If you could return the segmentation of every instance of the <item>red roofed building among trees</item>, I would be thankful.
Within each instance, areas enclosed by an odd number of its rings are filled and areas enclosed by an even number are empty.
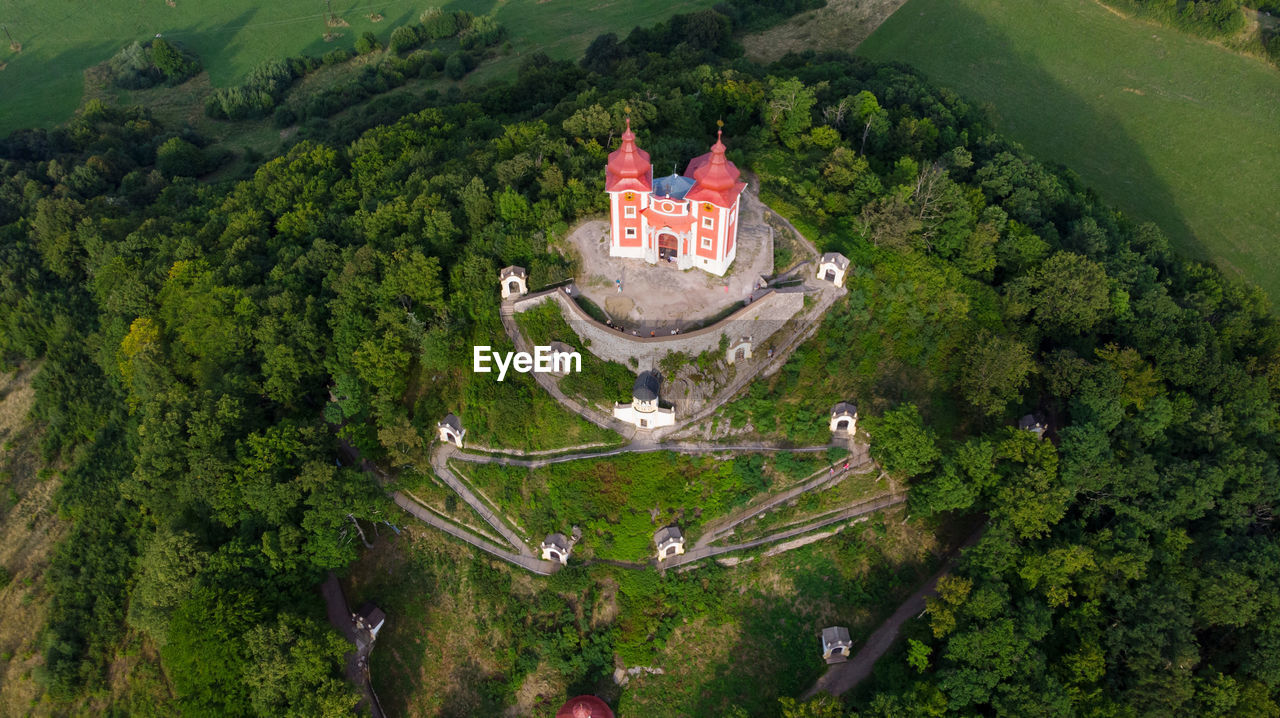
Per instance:
[[[738,217],[742,192],[746,185],[740,181],[740,171],[725,156],[726,149],[719,132],[711,151],[692,160],[683,175],[675,174],[654,179],[649,154],[637,146],[628,118],[619,148],[609,155],[606,170],[606,191],[610,194],[611,224],[610,256],[642,259],[652,264],[667,262],[680,269],[695,267],[719,276],[727,272],[736,255]]]
[[[573,698],[566,702],[555,714],[555,718],[615,718],[614,714],[605,702],[594,696],[586,695]]]

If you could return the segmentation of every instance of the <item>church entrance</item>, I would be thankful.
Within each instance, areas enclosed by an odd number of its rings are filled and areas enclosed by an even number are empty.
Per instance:
[[[828,269],[825,273],[824,280],[834,283],[835,279],[835,270]]]
[[[678,241],[675,235],[668,233],[661,233],[657,237],[659,259],[663,261],[674,261],[678,255]]]

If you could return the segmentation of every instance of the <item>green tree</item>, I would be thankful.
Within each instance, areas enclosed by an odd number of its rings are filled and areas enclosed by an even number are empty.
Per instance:
[[[330,628],[315,621],[281,613],[272,626],[258,625],[244,635],[248,662],[243,677],[250,690],[250,704],[259,716],[286,716],[300,718],[336,718],[350,715],[359,699],[353,688],[342,679],[340,671],[348,644]]]
[[[870,417],[863,422],[870,439],[872,455],[889,471],[900,472],[908,476],[915,476],[928,472],[942,455],[936,444],[936,435],[924,426],[922,418],[914,404],[905,404],[886,412],[881,417]]]
[[[1014,339],[996,335],[984,330],[978,334],[963,355],[960,382],[961,391],[969,402],[988,416],[993,417],[1002,414],[1010,402],[1016,401],[1028,384],[1028,379],[1036,367],[1030,351],[1025,345]]]
[[[784,80],[776,80],[770,90],[763,111],[765,123],[785,145],[793,149],[798,148],[803,134],[812,124],[811,111],[817,100],[814,92],[798,79],[793,78]]]
[[[1107,317],[1111,306],[1109,281],[1105,272],[1099,264],[1083,256],[1068,252],[1058,252],[1045,261],[1043,265],[1027,276],[1019,279],[1009,285],[1006,296],[1010,315],[1020,318],[1026,317],[1051,331],[1060,331],[1070,334],[1080,334],[1090,330]]]
[[[157,149],[156,167],[167,175],[193,177],[203,174],[207,171],[207,160],[203,150],[182,138],[175,137],[168,140]]]

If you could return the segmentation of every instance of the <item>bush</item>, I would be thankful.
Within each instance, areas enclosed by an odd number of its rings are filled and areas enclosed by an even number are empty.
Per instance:
[[[183,176],[194,177],[203,174],[209,167],[203,150],[191,143],[179,137],[174,137],[163,143],[157,151],[156,166],[163,173],[170,176]]]
[[[274,125],[278,128],[284,128],[293,125],[297,120],[296,113],[287,106],[281,106],[276,109],[273,119]]]
[[[125,89],[142,89],[154,86],[160,79],[160,73],[152,64],[144,46],[136,41],[122,49],[108,61],[108,67],[114,84]]]
[[[395,54],[401,54],[407,51],[415,48],[421,43],[421,39],[417,31],[412,26],[402,26],[396,28],[391,35],[388,47],[389,51]]]
[[[500,25],[494,17],[486,15],[474,18],[470,26],[461,34],[460,42],[463,49],[470,50],[483,48],[499,43],[505,36],[506,32],[504,27]]]
[[[373,33],[366,31],[356,41],[354,47],[356,52],[361,55],[366,55],[381,49],[381,45]]]
[[[197,74],[201,70],[201,65],[197,56],[162,38],[157,38],[151,42],[150,51],[150,57],[152,63],[164,77],[167,84],[174,85],[181,83]]]
[[[431,40],[439,40],[454,37],[459,31],[458,13],[441,13],[438,8],[434,8],[434,14],[428,15],[432,10],[423,13],[421,29],[424,39]]]
[[[322,58],[322,64],[328,66],[344,63],[352,57],[352,53],[345,49],[340,48],[326,53]]]
[[[310,64],[296,59],[289,61],[272,60],[262,64],[249,73],[244,84],[237,87],[218,89],[210,98],[206,105],[206,114],[214,118],[235,120],[267,116],[274,107],[276,103],[294,82],[299,68],[305,69]]]
[[[454,53],[448,57],[445,63],[444,72],[450,79],[459,80],[466,75],[467,71],[466,65],[460,53]]]

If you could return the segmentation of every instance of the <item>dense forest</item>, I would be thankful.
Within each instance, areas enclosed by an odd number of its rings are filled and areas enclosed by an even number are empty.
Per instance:
[[[1261,293],[1174,255],[1156,226],[1130,224],[1064,170],[1045,167],[993,133],[982,112],[902,67],[874,65],[845,55],[791,57],[766,68],[739,59],[732,7],[676,17],[659,27],[597,39],[579,65],[531,57],[515,82],[429,97],[396,122],[368,127],[368,116],[310,127],[299,142],[240,182],[203,185],[162,161],[183,128],[163,127],[142,111],[91,103],[63,129],[17,132],[0,144],[0,349],[8,362],[39,358],[36,417],[45,427],[43,451],[65,470],[57,505],[73,524],[45,579],[53,595],[42,678],[58,701],[102,684],[123,631],[139,631],[156,645],[183,715],[344,715],[357,699],[340,677],[341,643],[327,626],[314,585],[358,556],[350,521],[381,522],[396,512],[373,477],[336,463],[338,437],[390,467],[418,454],[439,417],[456,410],[477,434],[507,446],[555,443],[577,417],[500,410],[538,400],[533,384],[499,383],[466,372],[471,347],[499,336],[496,269],[509,263],[529,267],[534,286],[565,274],[570,262],[553,248],[573,222],[605,210],[602,167],[627,111],[654,158],[696,156],[721,118],[733,160],[757,175],[764,199],[825,250],[844,251],[857,265],[848,296],[773,382],[755,387],[730,409],[765,432],[814,431],[782,397],[846,392],[876,415],[866,422],[877,459],[912,482],[912,510],[934,518],[960,512],[987,515],[987,527],[911,637],[911,657],[884,668],[848,708],[862,715],[1280,715],[1280,563],[1272,516],[1276,496],[1280,334]],[[1051,442],[1003,428],[1021,412],[1036,409],[1049,419]],[[604,632],[592,644],[608,662]]]

